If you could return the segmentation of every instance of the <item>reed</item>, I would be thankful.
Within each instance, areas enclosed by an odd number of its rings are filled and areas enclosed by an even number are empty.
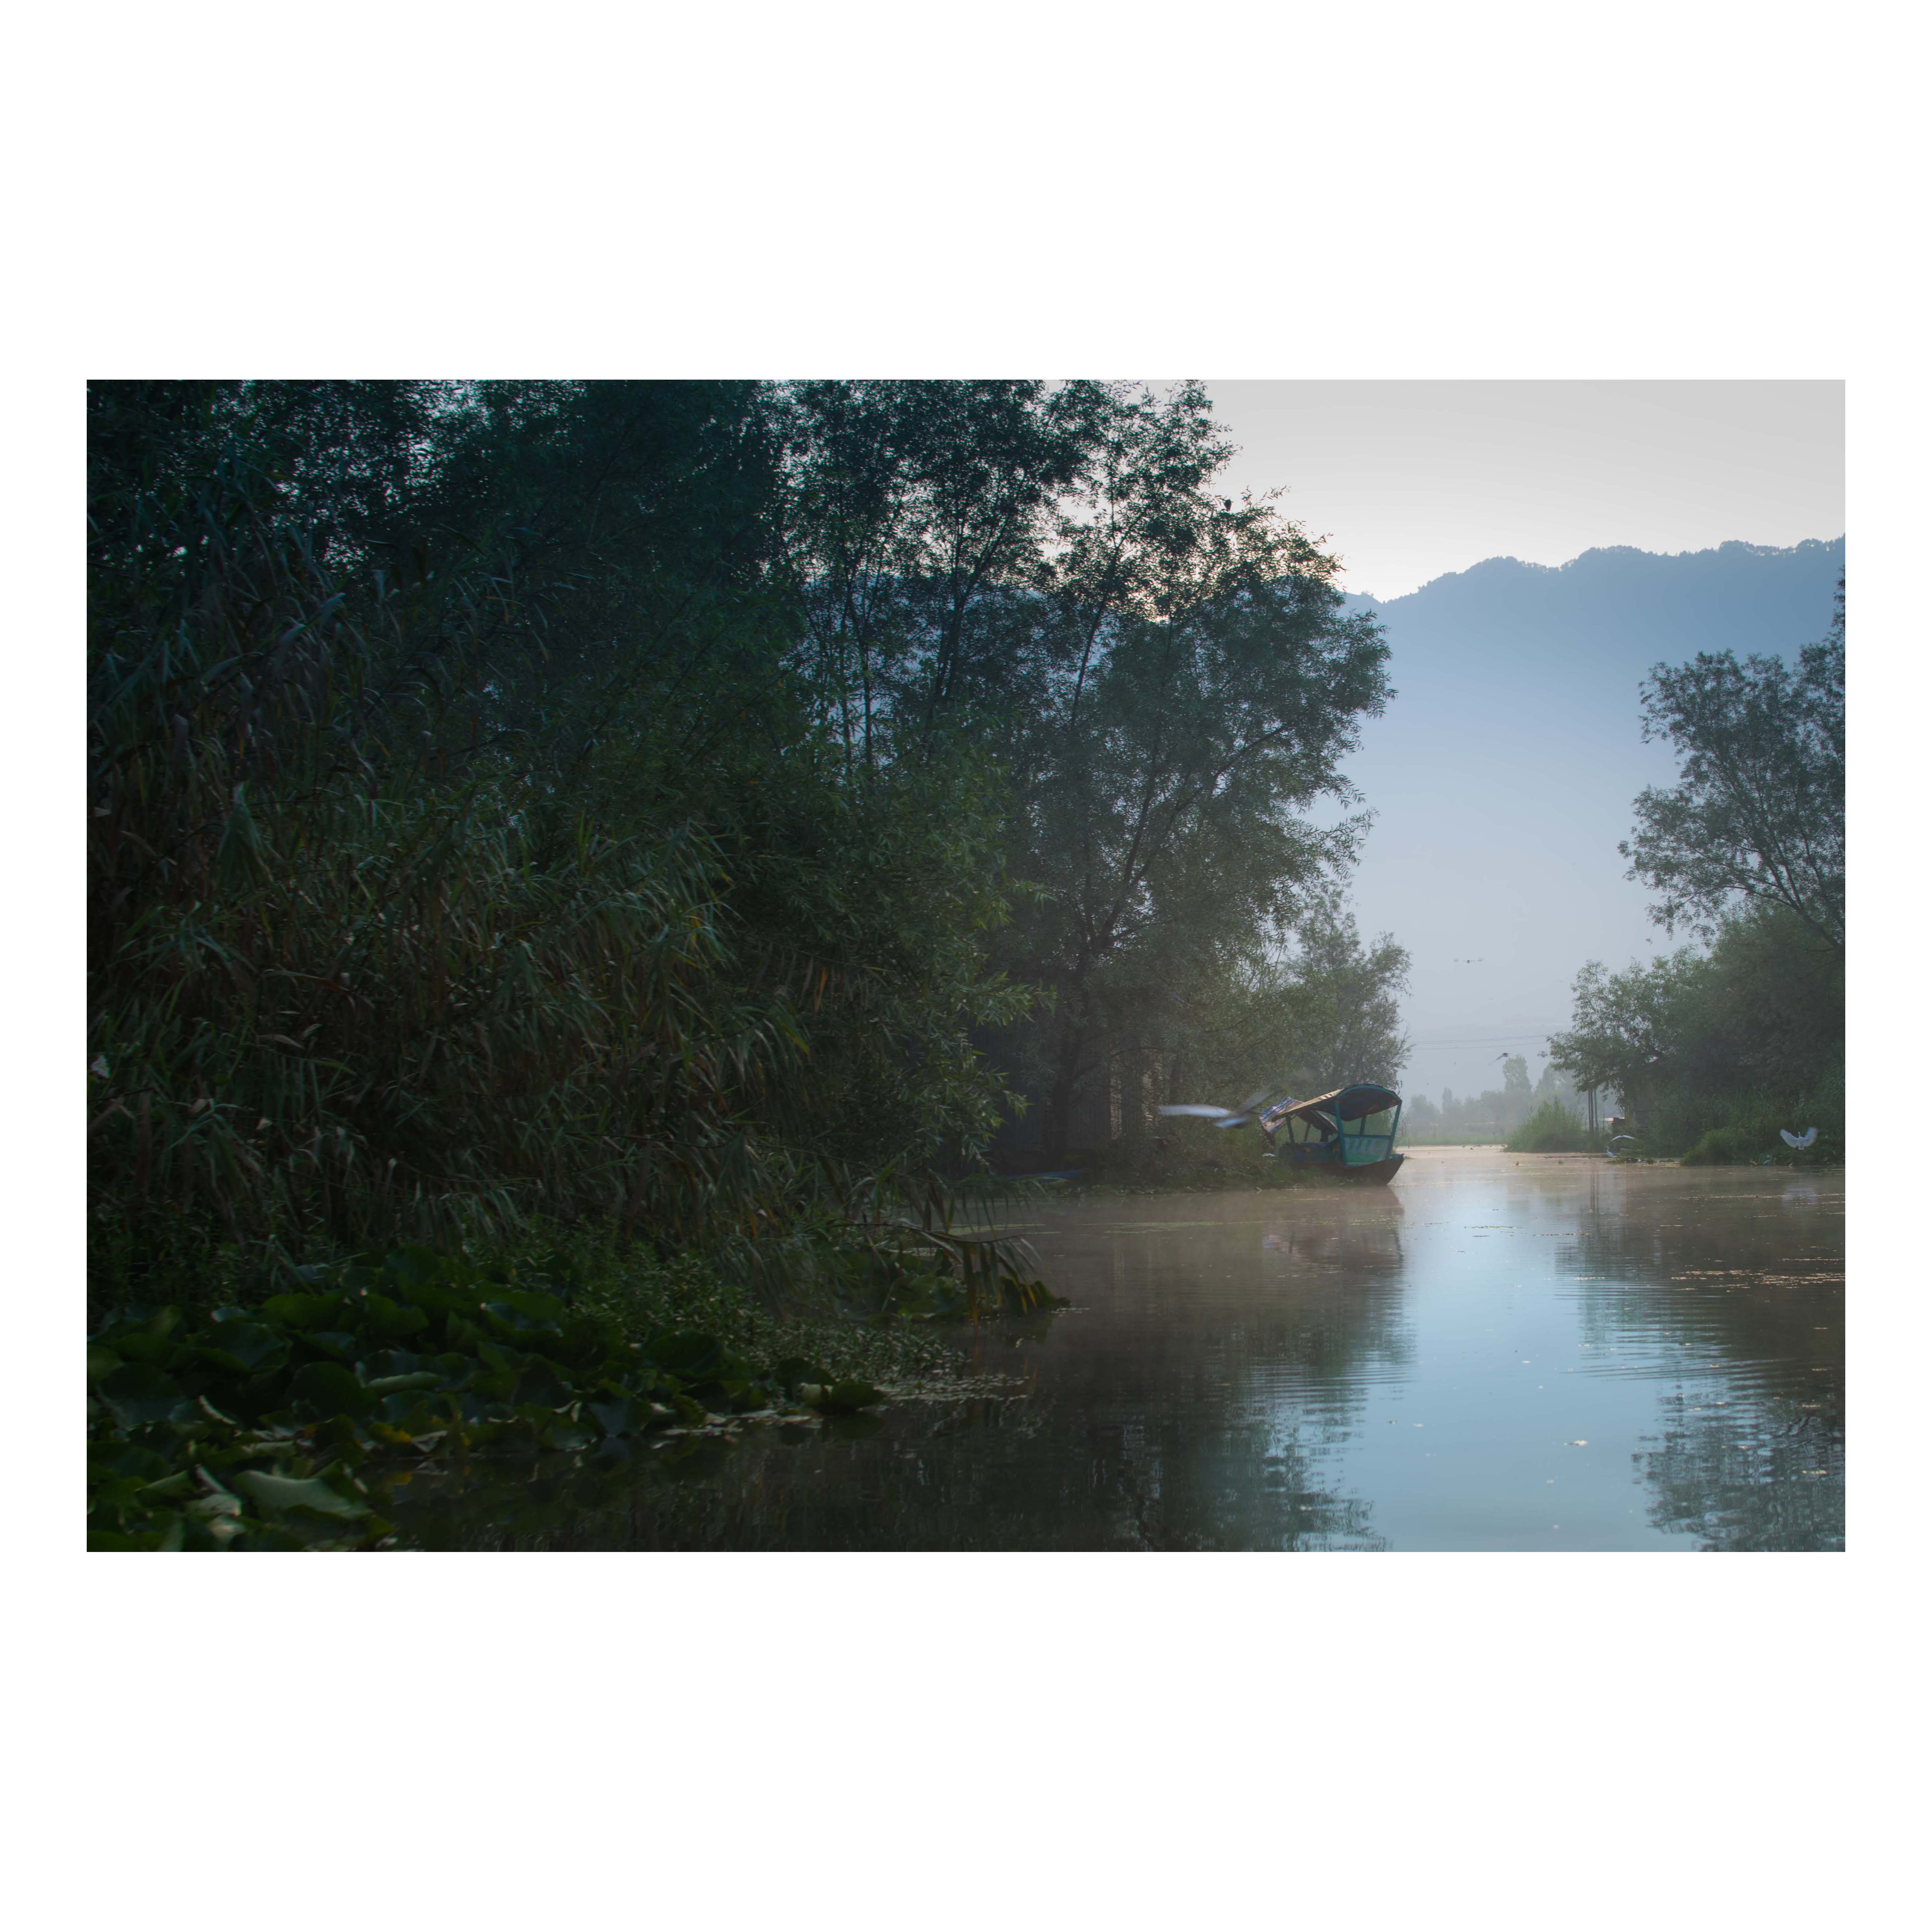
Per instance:
[[[121,1277],[226,1254],[272,1275],[320,1254],[500,1238],[538,1220],[602,1225],[666,1254],[697,1248],[767,1269],[803,1216],[870,1227],[880,1198],[924,1171],[940,1136],[964,1139],[994,1106],[994,1084],[964,1043],[972,1019],[1018,999],[983,973],[984,862],[952,794],[828,795],[804,743],[768,803],[711,773],[734,809],[705,813],[705,787],[662,783],[678,722],[642,694],[590,736],[563,703],[534,722],[505,700],[506,669],[542,652],[545,613],[486,563],[454,569],[424,550],[398,562],[324,561],[300,504],[238,440],[198,470],[145,457],[91,479],[89,627],[89,1204],[96,1262]],[[928,1215],[924,1249],[950,1251],[970,1281],[1024,1264],[969,1252]],[[879,862],[862,887],[838,866],[840,845],[866,838]]]

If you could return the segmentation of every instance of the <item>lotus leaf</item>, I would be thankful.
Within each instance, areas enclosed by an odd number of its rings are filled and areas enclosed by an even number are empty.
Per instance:
[[[368,1514],[369,1504],[358,1498],[344,1496],[321,1476],[299,1479],[246,1470],[236,1477],[237,1485],[263,1510],[278,1514],[300,1508],[335,1517],[352,1518]]]
[[[289,1384],[289,1396],[297,1406],[318,1416],[358,1413],[370,1400],[362,1384],[348,1369],[333,1362],[312,1362],[297,1372]]]
[[[359,1346],[357,1336],[351,1332],[308,1330],[304,1331],[302,1339],[306,1344],[323,1351],[331,1355],[345,1360],[353,1357]]]
[[[369,1395],[388,1397],[404,1392],[441,1388],[447,1378],[432,1370],[384,1376],[364,1382],[363,1387]]]
[[[289,1345],[286,1337],[262,1324],[232,1318],[220,1325],[213,1342],[201,1345],[196,1352],[203,1359],[219,1366],[247,1374],[259,1373],[279,1366],[287,1359]]]
[[[145,1364],[125,1364],[102,1380],[96,1392],[124,1430],[132,1430],[149,1423],[178,1420],[194,1412],[192,1404],[176,1381],[171,1377]]]

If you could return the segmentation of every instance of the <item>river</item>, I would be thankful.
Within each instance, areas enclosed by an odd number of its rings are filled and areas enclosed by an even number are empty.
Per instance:
[[[972,1368],[1000,1394],[646,1451],[621,1469],[560,1467],[468,1484],[398,1513],[404,1539],[424,1546],[1229,1550],[1841,1550],[1844,1546],[1843,1172],[1684,1168],[1477,1150],[1419,1148],[1390,1186],[1118,1198],[1051,1208],[1028,1230],[1064,1310],[982,1326],[965,1338]]]

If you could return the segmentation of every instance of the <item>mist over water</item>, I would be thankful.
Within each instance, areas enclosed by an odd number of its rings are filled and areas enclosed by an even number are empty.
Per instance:
[[[986,1324],[970,1339],[972,1366],[1024,1399],[902,1404],[881,1415],[644,1452],[633,1463],[432,1490],[398,1519],[410,1538],[440,1546],[1401,1550],[1836,1550],[1844,1545],[1843,1192],[1838,1177],[1607,1165],[1602,1161],[1417,1149],[1393,1186],[1094,1202],[1052,1212],[1034,1238],[1070,1308],[1054,1316]]]

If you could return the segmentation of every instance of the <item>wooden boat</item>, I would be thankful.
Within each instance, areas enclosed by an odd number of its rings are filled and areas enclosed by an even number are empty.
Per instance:
[[[1358,1083],[1305,1100],[1286,1100],[1259,1116],[1258,1123],[1274,1147],[1274,1157],[1286,1159],[1291,1167],[1359,1184],[1387,1184],[1402,1166],[1405,1157],[1394,1150],[1402,1101],[1399,1094],[1372,1083]]]

